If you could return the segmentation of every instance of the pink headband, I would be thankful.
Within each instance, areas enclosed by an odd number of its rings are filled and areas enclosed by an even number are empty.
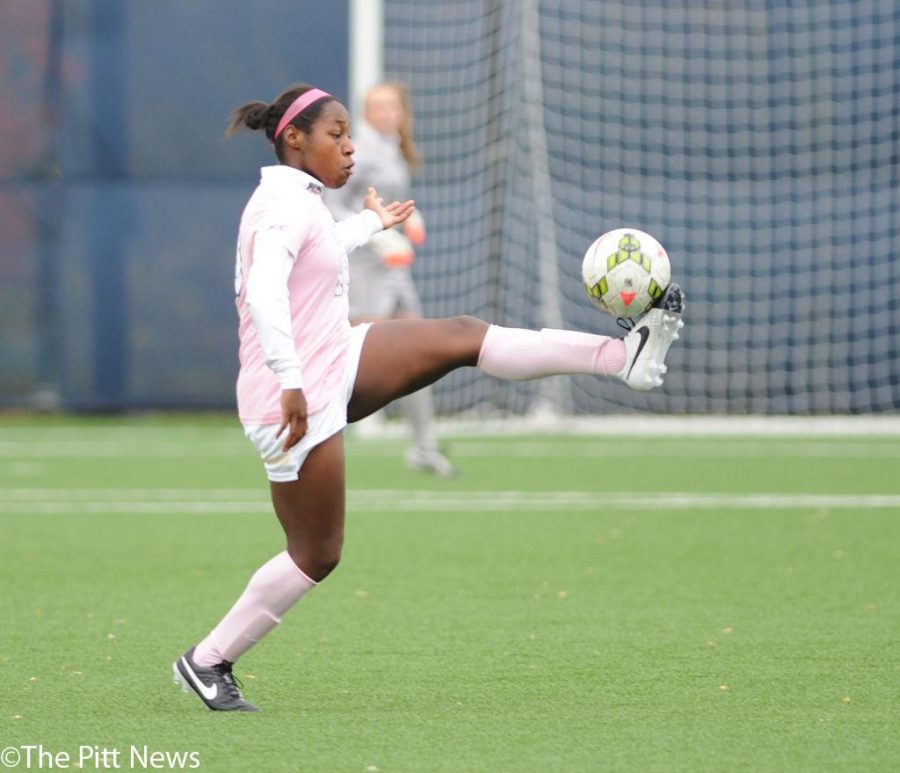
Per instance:
[[[278,137],[287,125],[295,118],[313,103],[323,98],[332,96],[331,94],[317,88],[312,88],[300,95],[288,108],[279,122],[274,135],[274,140]]]

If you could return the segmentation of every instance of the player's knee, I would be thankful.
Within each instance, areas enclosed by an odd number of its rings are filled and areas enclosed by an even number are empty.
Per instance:
[[[311,578],[317,582],[321,582],[336,569],[340,561],[340,550],[335,553],[319,556],[316,561],[313,568]]]
[[[457,341],[462,349],[477,357],[489,324],[475,317],[467,315],[459,315],[446,320],[448,327],[448,333],[454,341]]]
[[[318,583],[325,579],[338,565],[341,559],[341,545],[337,543],[321,543],[313,546],[308,544],[298,549],[289,548],[289,552],[297,565],[308,577]]]
[[[447,319],[447,323],[451,326],[454,334],[463,337],[476,337],[483,334],[488,329],[488,324],[482,320],[470,315],[458,315]]]

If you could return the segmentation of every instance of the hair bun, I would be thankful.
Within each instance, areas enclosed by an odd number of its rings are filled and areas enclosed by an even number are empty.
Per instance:
[[[247,106],[246,112],[244,113],[243,120],[245,126],[254,131],[265,128],[269,115],[270,105],[260,102],[256,102]]]

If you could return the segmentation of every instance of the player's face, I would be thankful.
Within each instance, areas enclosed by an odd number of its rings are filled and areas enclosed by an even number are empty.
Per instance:
[[[301,150],[301,168],[321,181],[328,188],[341,188],[352,174],[354,148],[349,135],[349,115],[345,107],[337,101],[331,101],[324,106],[309,135],[304,135]]]
[[[388,86],[375,87],[368,95],[365,104],[365,115],[368,122],[375,130],[382,134],[389,135],[395,134],[399,129],[404,119],[404,110],[400,95],[395,88]]]

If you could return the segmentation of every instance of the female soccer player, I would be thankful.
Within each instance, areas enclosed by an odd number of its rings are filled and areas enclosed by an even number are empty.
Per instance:
[[[234,662],[278,624],[285,613],[334,569],[340,559],[344,527],[344,427],[393,401],[428,385],[454,369],[469,365],[497,378],[517,380],[576,373],[615,376],[639,391],[661,385],[665,356],[681,325],[682,295],[675,284],[623,339],[559,330],[537,331],[500,327],[472,318],[384,320],[351,328],[348,317],[348,253],[380,230],[396,226],[411,216],[413,201],[384,203],[370,187],[361,212],[336,224],[322,201],[323,189],[343,187],[354,172],[348,112],[337,99],[318,89],[298,84],[270,103],[253,102],[236,109],[228,131],[244,127],[265,132],[280,164],[262,168],[260,182],[241,215],[235,277],[239,321],[240,369],[237,385],[238,412],[246,434],[261,454],[269,480],[273,505],[286,536],[286,548],[257,570],[236,602],[214,629],[173,664],[174,680],[197,695],[209,710],[258,711],[244,699],[231,671]]]
[[[413,116],[409,91],[402,84],[389,82],[376,85],[365,94],[363,117],[354,127],[355,163],[353,178],[343,187],[325,191],[324,200],[337,221],[357,212],[369,186],[374,186],[387,201],[409,199],[412,173],[419,168],[419,155],[412,136]],[[350,319],[352,324],[377,320],[417,318],[422,316],[421,303],[413,282],[411,265],[415,257],[415,248],[425,243],[424,223],[416,212],[401,225],[379,232],[353,253],[351,260],[352,280],[349,293]],[[410,467],[448,478],[456,473],[455,468],[439,450],[433,426],[434,410],[430,388],[423,388],[403,398],[398,403],[411,423],[414,443],[405,457]]]

